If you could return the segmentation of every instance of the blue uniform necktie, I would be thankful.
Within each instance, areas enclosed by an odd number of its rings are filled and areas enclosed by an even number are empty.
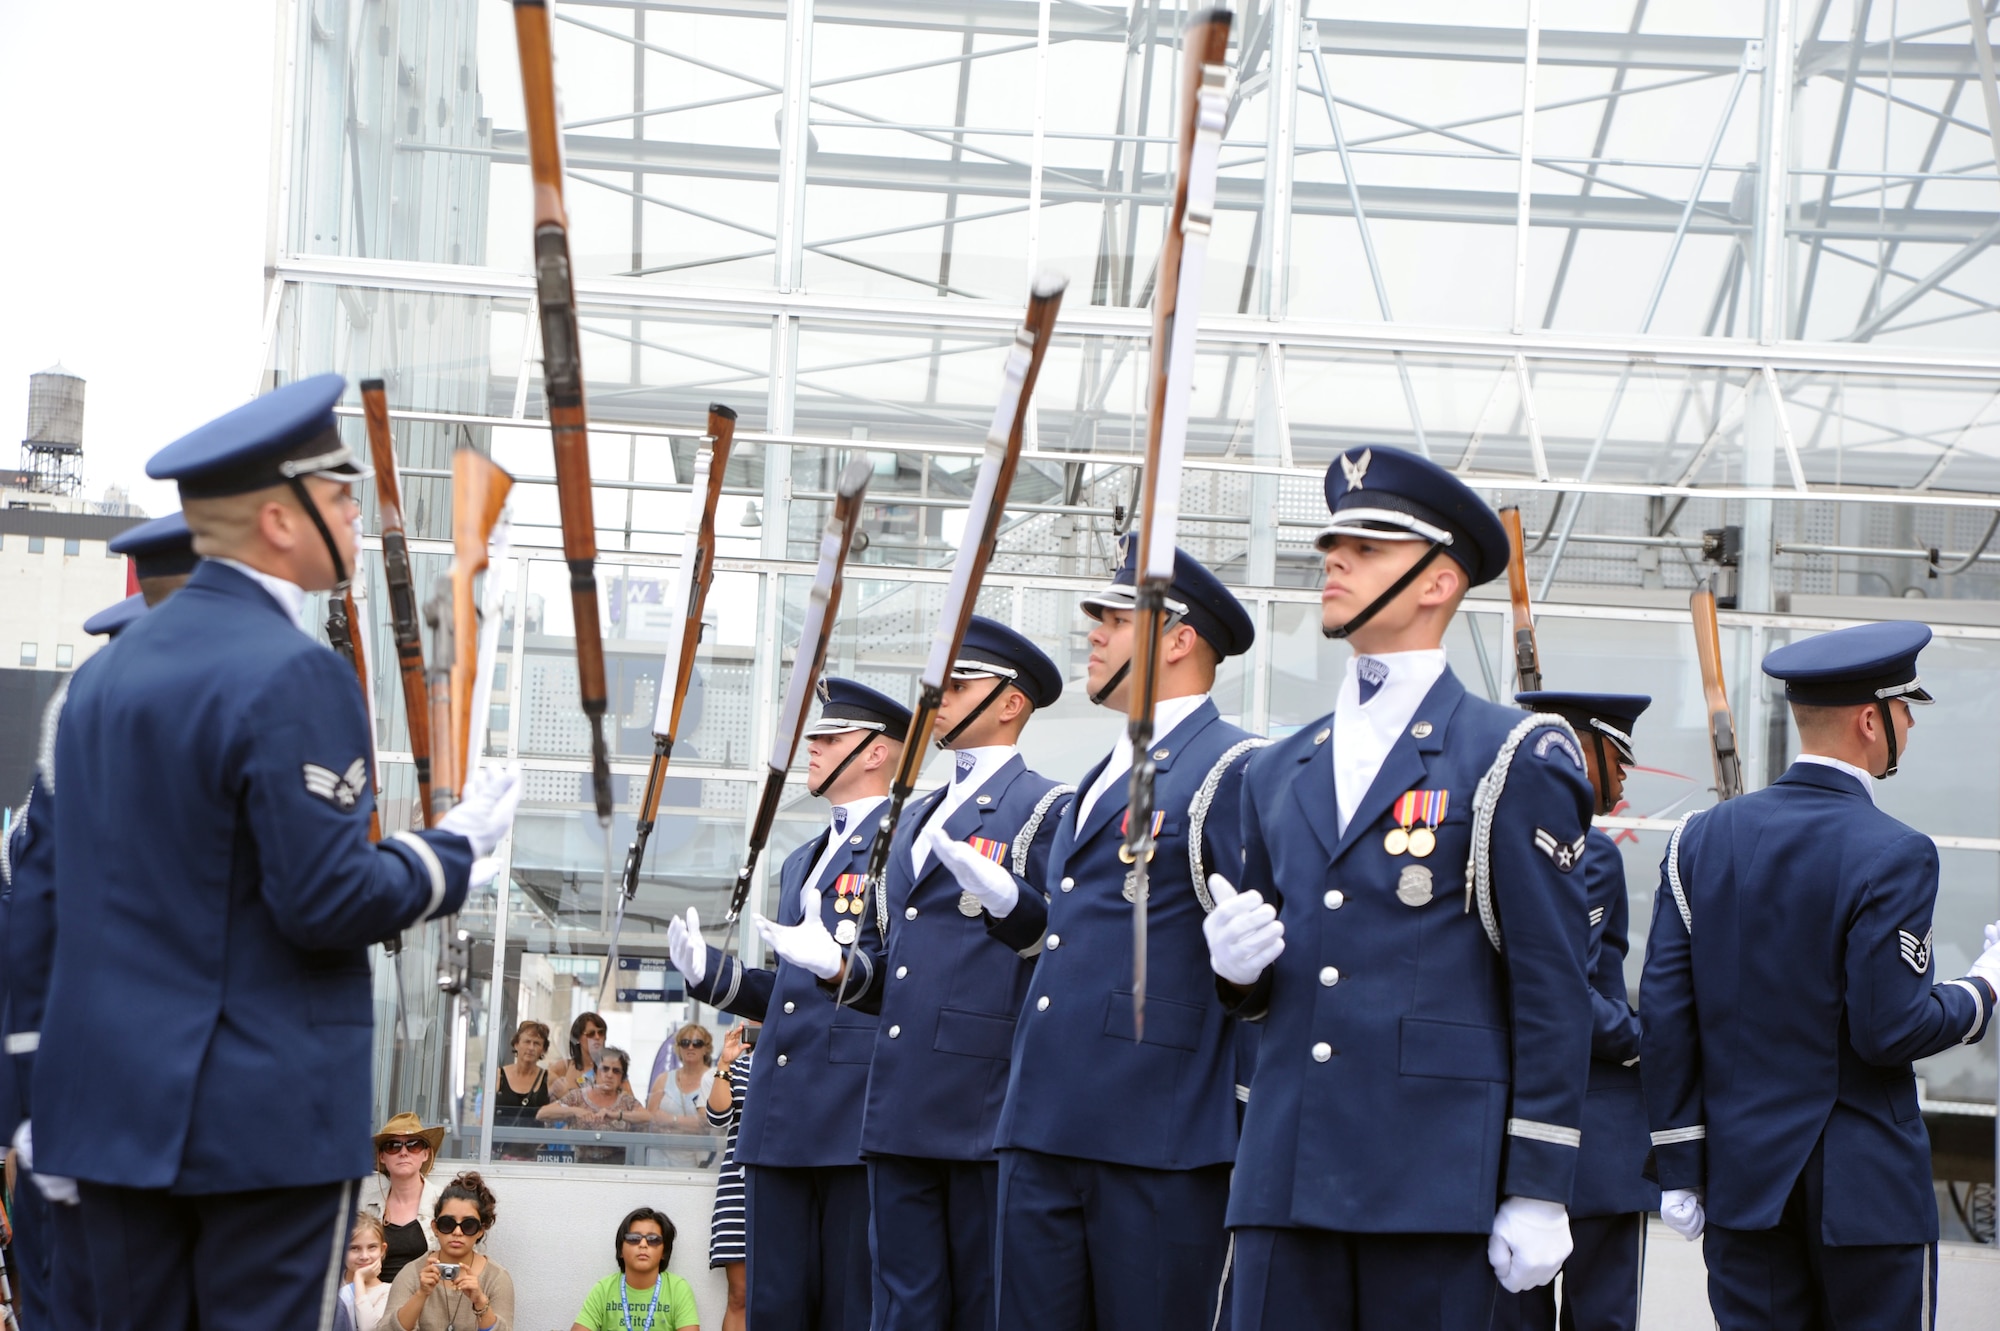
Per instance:
[[[1356,665],[1359,688],[1359,703],[1365,707],[1377,693],[1389,677],[1389,666],[1377,657],[1357,656]]]
[[[836,838],[843,833],[847,822],[848,810],[844,807],[837,807],[832,813],[832,833]]]

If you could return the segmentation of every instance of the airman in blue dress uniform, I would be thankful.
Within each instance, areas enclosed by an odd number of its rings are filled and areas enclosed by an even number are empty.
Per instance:
[[[1929,1148],[1912,1061],[1982,1039],[2000,993],[2000,945],[1989,944],[1965,978],[1933,982],[1933,928],[1940,862],[1933,841],[1876,807],[1872,783],[1895,773],[1914,723],[1910,705],[1933,701],[1918,681],[1917,658],[1932,633],[1916,622],[1859,625],[1794,642],[1767,655],[1763,671],[1784,683],[1799,737],[1799,758],[1773,785],[1685,818],[1666,848],[1643,974],[1642,1076],[1665,1220],[1690,1240],[1703,1234],[1711,1307],[1722,1331],[1833,1326],[1861,1331],[1933,1325],[1939,1227]]]
[[[368,1068],[372,1047],[372,986],[365,947],[414,922],[453,912],[511,821],[519,774],[497,771],[475,782],[439,829],[369,842],[371,736],[353,672],[301,627],[306,593],[342,584],[355,557],[353,482],[366,476],[341,443],[332,411],[345,383],[333,375],[299,381],[233,411],[154,455],[148,474],[177,482],[201,563],[179,593],[131,626],[71,681],[55,746],[63,791],[55,820],[56,940],[33,1075],[37,1164],[48,1174],[78,1179],[104,1327],[323,1326],[356,1181],[372,1169]],[[105,1069],[117,1068],[121,1092],[105,1095]],[[272,1112],[282,1088],[294,1113]]]
[[[1200,923],[1209,907],[1206,869],[1236,863],[1235,787],[1254,738],[1223,719],[1208,694],[1221,661],[1250,649],[1255,634],[1250,616],[1214,574],[1181,551],[1169,591],[1154,745],[1157,853],[1150,864],[1148,978],[1144,1040],[1134,1039],[1132,907],[1122,849],[1131,749],[1122,739],[1085,776],[1056,833],[1041,891],[1022,893],[1014,909],[987,924],[996,938],[1022,954],[1042,947],[1016,1028],[1009,1079],[996,1137],[1001,1159],[996,1283],[1001,1327],[1211,1328],[1228,1254],[1223,1218],[1238,1127],[1233,1031],[1207,970]],[[1133,586],[1138,543],[1130,541],[1115,582],[1083,603],[1095,620],[1086,679],[1094,704],[1124,711],[1134,640]]]
[[[1243,863],[1236,887],[1218,878],[1208,929],[1212,964],[1240,1015],[1264,1025],[1228,1212],[1235,1240],[1234,1313],[1236,1329],[1484,1328],[1495,1316],[1500,1284],[1513,1292],[1549,1281],[1571,1249],[1566,1224],[1581,1137],[1591,1031],[1582,863],[1591,802],[1581,751],[1567,722],[1471,697],[1447,667],[1440,643],[1466,589],[1505,572],[1508,542],[1494,512],[1451,473],[1409,453],[1381,447],[1348,450],[1328,472],[1323,628],[1354,647],[1333,712],[1255,755],[1241,786]]]
[[[970,620],[937,716],[937,744],[954,755],[949,782],[905,807],[886,871],[879,918],[864,921],[858,938],[873,962],[871,987],[852,1001],[879,1014],[860,1142],[868,1167],[876,1274],[876,1331],[992,1331],[996,1314],[992,1275],[998,1165],[992,1142],[1007,1081],[1014,1027],[1040,945],[1023,954],[991,937],[983,922],[1012,912],[1023,895],[1039,895],[1051,843],[1072,790],[1027,768],[1016,743],[1033,713],[1056,702],[1064,688],[1060,670],[1031,640],[996,621],[975,615]]]
[[[819,1331],[865,1331],[871,1320],[872,1296],[867,1175],[860,1156],[861,1119],[877,1021],[850,1001],[872,979],[872,961],[858,950],[850,982],[842,974],[842,949],[863,932],[859,891],[911,713],[891,698],[854,681],[827,676],[820,684],[821,716],[808,730],[808,790],[834,805],[827,829],[786,857],[779,875],[777,923],[756,916],[757,928],[780,957],[774,969],[755,968],[702,942],[696,910],[669,926],[670,955],[695,999],[763,1024],[737,1136],[736,1155],[745,1176],[748,1319],[752,1325]],[[843,976],[837,1006],[821,986]]]
[[[1658,1209],[1661,1189],[1646,1177],[1649,1137],[1639,1071],[1640,1022],[1630,1003],[1624,967],[1629,945],[1629,905],[1622,857],[1611,835],[1592,827],[1581,864],[1589,921],[1588,971],[1591,989],[1591,1062],[1576,1180],[1568,1214],[1574,1250],[1562,1267],[1561,1331],[1637,1331],[1648,1213]],[[1626,769],[1636,761],[1633,736],[1638,718],[1652,702],[1646,695],[1538,691],[1517,694],[1515,701],[1531,711],[1558,714],[1570,723],[1582,743],[1598,814],[1611,815],[1621,803]],[[1515,1295],[1523,1331],[1546,1331],[1559,1325],[1554,1283]]]

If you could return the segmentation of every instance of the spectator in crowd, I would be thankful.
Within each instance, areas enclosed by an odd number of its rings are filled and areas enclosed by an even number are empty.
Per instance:
[[[546,1024],[530,1019],[521,1021],[511,1044],[514,1060],[501,1066],[495,1092],[495,1126],[501,1128],[524,1128],[533,1126],[539,1110],[551,1102],[550,1073],[540,1064],[548,1049],[550,1032]],[[532,1142],[495,1142],[495,1158],[515,1160],[533,1160],[537,1149]]]
[[[536,1117],[542,1121],[566,1122],[572,1127],[599,1131],[625,1131],[642,1130],[652,1123],[654,1115],[632,1095],[626,1081],[630,1058],[624,1050],[606,1046],[597,1052],[593,1081],[577,1087],[557,1101],[539,1108]],[[584,1163],[625,1164],[628,1149],[623,1146],[582,1146],[577,1147],[577,1159]]]
[[[440,1193],[432,1223],[439,1247],[402,1271],[388,1298],[400,1331],[510,1331],[514,1312],[514,1288],[509,1272],[477,1247],[496,1222],[497,1200],[477,1172],[468,1171],[455,1177]]]
[[[716,1073],[713,1067],[712,1037],[706,1027],[690,1022],[679,1030],[672,1041],[676,1056],[669,1067],[654,1081],[647,1099],[647,1108],[656,1112],[655,1124],[665,1131],[696,1133],[706,1130],[707,1120],[704,1108]]]
[[[374,1331],[385,1319],[390,1285],[381,1279],[382,1262],[385,1252],[385,1235],[381,1220],[371,1212],[358,1213],[349,1238],[345,1268],[346,1279],[338,1296],[354,1331]]]
[[[709,1124],[726,1132],[726,1144],[719,1170],[711,1224],[710,1267],[724,1270],[729,1299],[721,1331],[746,1331],[747,1313],[745,1195],[742,1168],[734,1157],[755,1047],[748,1035],[761,1025],[756,1021],[744,1021],[732,1027],[723,1038],[719,1064],[705,1105]]]
[[[405,1112],[393,1116],[374,1137],[378,1172],[361,1183],[357,1207],[380,1220],[385,1234],[380,1279],[392,1284],[405,1266],[437,1246],[425,1218],[433,1213],[442,1187],[429,1177],[445,1132],[444,1126],[425,1128],[416,1114]]]
[[[686,1280],[665,1269],[671,1257],[676,1228],[663,1212],[643,1206],[626,1215],[614,1237],[614,1253],[620,1273],[605,1276],[590,1289],[570,1331],[625,1331],[642,1326],[660,1328],[664,1331],[699,1331],[699,1318],[693,1292]]]
[[[570,1026],[569,1057],[559,1061],[549,1069],[551,1098],[559,1100],[580,1086],[587,1085],[594,1080],[597,1059],[606,1044],[608,1027],[603,1017],[595,1012],[585,1012],[576,1017]]]

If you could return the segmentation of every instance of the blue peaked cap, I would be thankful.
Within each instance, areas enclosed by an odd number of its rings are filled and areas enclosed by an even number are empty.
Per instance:
[[[1431,540],[1442,544],[1445,552],[1463,567],[1475,586],[1504,575],[1510,556],[1506,531],[1492,507],[1452,472],[1416,454],[1382,444],[1343,451],[1327,471],[1323,488],[1332,520],[1316,540],[1321,551],[1329,548],[1334,537],[1342,534],[1400,541]]]
[[[148,608],[143,595],[136,593],[94,614],[84,621],[83,628],[89,634],[114,638],[122,631],[146,613]]]
[[[153,456],[145,467],[149,478],[177,481],[183,499],[224,497],[273,487],[296,477],[318,474],[345,481],[366,479],[373,470],[359,463],[341,440],[333,408],[345,392],[346,379],[331,372],[299,380],[257,398],[182,437]]]
[[[1649,695],[1569,692],[1543,690],[1516,693],[1514,701],[1530,710],[1552,712],[1562,716],[1583,732],[1601,734],[1613,744],[1627,763],[1635,760],[1632,737],[1638,717],[1651,705],[1652,699]]]
[[[143,579],[177,575],[191,572],[200,560],[193,548],[193,538],[183,515],[178,512],[131,527],[106,543],[112,553],[125,555],[133,560],[137,577]]]
[[[912,718],[910,710],[881,692],[853,680],[831,676],[822,676],[816,688],[822,705],[820,717],[806,729],[805,736],[821,736],[865,729],[884,733],[886,737],[900,742],[906,736]]]
[[[1255,639],[1253,619],[1218,577],[1185,551],[1176,547],[1173,577],[1167,595],[1170,609],[1226,658],[1248,652]],[[1105,609],[1131,609],[1134,605],[1139,543],[1135,534],[1129,532],[1121,538],[1121,563],[1111,585],[1083,599],[1084,613],[1097,620]]]
[[[1763,672],[1786,683],[1786,700],[1804,705],[1837,706],[1873,703],[1897,696],[1918,705],[1934,701],[1920,685],[1916,666],[1918,655],[1934,635],[1927,625],[1910,621],[1890,621],[1850,627],[1821,634],[1778,648],[1763,659]]]
[[[971,616],[953,668],[954,677],[996,676],[1007,679],[1038,709],[1058,701],[1064,688],[1062,674],[1053,661],[1030,639],[990,618],[976,615]]]

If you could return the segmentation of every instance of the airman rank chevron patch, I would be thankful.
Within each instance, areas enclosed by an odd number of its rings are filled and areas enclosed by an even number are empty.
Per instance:
[[[1918,976],[1927,975],[1930,969],[1934,928],[1920,939],[1906,930],[1897,930],[1900,957]]]
[[[1559,871],[1566,874],[1571,872],[1582,859],[1587,840],[1587,836],[1580,836],[1573,842],[1563,842],[1545,829],[1537,828],[1534,835],[1535,846],[1548,856]]]

